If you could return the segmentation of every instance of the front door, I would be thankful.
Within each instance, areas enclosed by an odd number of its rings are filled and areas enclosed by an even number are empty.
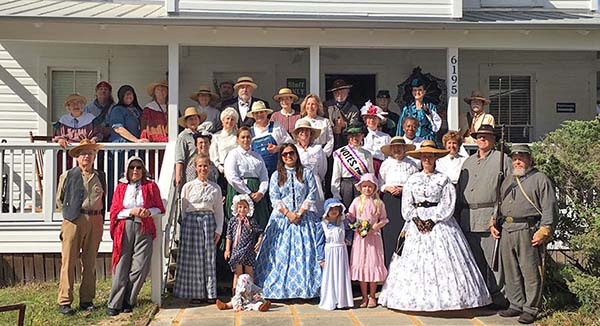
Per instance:
[[[350,91],[349,97],[349,101],[354,104],[360,109],[367,100],[371,100],[373,104],[375,104],[376,88],[376,74],[325,74],[325,81],[326,89],[329,90],[336,79],[342,79],[346,81],[346,83],[353,85]],[[326,92],[326,100],[334,99],[331,92]]]

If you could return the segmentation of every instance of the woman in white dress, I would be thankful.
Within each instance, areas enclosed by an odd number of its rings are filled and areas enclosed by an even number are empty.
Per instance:
[[[457,184],[463,164],[468,157],[468,155],[462,146],[462,138],[458,132],[450,130],[442,137],[442,142],[445,148],[449,150],[449,154],[436,161],[436,169],[448,176],[453,184]]]
[[[311,126],[321,130],[319,137],[315,140],[315,144],[319,144],[321,145],[326,156],[330,157],[333,151],[334,144],[333,131],[331,123],[329,119],[323,117],[324,113],[324,109],[321,101],[318,95],[311,93],[305,97],[301,104],[301,116],[310,122]]]
[[[316,205],[319,210],[318,212],[319,216],[322,212],[320,210],[324,201],[323,182],[327,169],[327,159],[320,144],[314,144],[314,140],[321,134],[321,129],[313,128],[308,120],[304,119],[300,119],[295,124],[295,128],[292,133],[298,150],[300,160],[302,164],[313,172],[317,186],[317,192]]]
[[[456,197],[455,188],[447,176],[435,170],[435,160],[445,155],[449,151],[437,149],[433,141],[425,140],[417,151],[408,151],[407,155],[421,160],[424,171],[413,174],[404,186],[402,201],[402,215],[406,221],[404,246],[401,256],[396,256],[391,262],[388,276],[378,302],[389,308],[407,311],[432,311],[459,310],[489,305],[491,301],[489,293],[464,236],[457,222],[452,216]]]

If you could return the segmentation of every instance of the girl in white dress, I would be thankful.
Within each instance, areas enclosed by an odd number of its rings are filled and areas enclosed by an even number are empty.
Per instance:
[[[325,237],[324,252],[324,256],[325,260],[320,263],[323,268],[323,273],[321,285],[319,308],[326,310],[333,310],[337,308],[345,308],[353,306],[353,299],[349,269],[349,264],[347,248],[350,244],[352,233],[346,231],[344,215],[345,207],[338,199],[332,198],[325,201],[322,225]]]
[[[489,305],[491,301],[488,291],[464,236],[453,215],[456,193],[453,185],[447,176],[435,170],[435,160],[447,154],[447,150],[437,149],[433,141],[425,140],[419,150],[407,152],[407,155],[421,160],[424,171],[413,174],[404,186],[402,200],[402,214],[407,223],[405,227],[406,237],[402,254],[391,262],[388,277],[383,287],[379,300],[380,304],[389,308],[407,311],[430,311],[459,310]]]

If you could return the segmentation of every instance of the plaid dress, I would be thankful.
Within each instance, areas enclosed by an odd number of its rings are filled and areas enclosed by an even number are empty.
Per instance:
[[[193,213],[187,213],[181,224],[181,238],[180,257],[178,261],[176,280],[174,291],[174,297],[192,299],[214,299],[217,297],[216,284],[216,248],[213,237],[216,229],[215,215],[211,212],[195,212]]]

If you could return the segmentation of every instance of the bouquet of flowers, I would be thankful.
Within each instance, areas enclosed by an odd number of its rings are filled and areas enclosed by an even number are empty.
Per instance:
[[[372,226],[371,225],[367,220],[358,221],[360,220],[358,220],[353,223],[350,223],[349,226],[352,230],[356,230],[357,233],[363,238],[365,238],[368,234],[368,233]]]

